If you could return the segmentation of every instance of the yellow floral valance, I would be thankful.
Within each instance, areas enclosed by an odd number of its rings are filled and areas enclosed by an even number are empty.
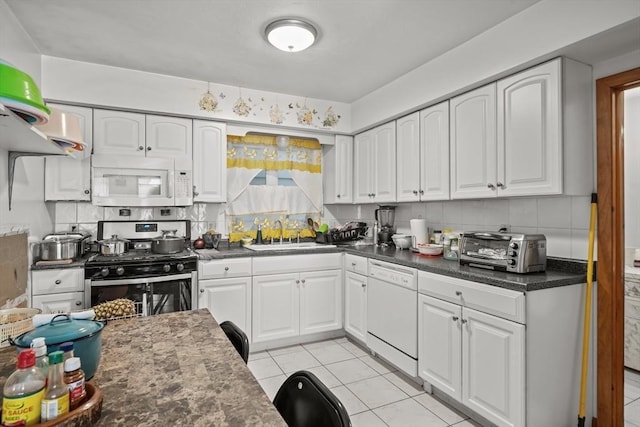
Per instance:
[[[251,135],[244,136],[227,135],[227,168],[236,168],[278,170],[294,170],[321,174],[322,152],[320,142],[308,139],[290,138],[290,145],[285,149],[279,149],[276,144],[276,138],[272,136],[260,135]]]

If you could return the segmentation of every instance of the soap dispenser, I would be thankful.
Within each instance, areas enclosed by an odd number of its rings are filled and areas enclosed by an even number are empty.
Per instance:
[[[256,235],[256,244],[263,244],[262,230],[260,229],[262,228],[261,224],[258,224],[258,227]]]

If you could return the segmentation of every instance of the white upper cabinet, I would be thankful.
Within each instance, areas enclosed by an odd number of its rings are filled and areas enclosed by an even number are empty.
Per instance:
[[[591,67],[565,58],[558,58],[450,100],[451,126],[451,199],[568,194],[573,195],[590,194],[593,190],[593,169],[592,90],[593,84]]]
[[[495,84],[491,84],[450,99],[450,149],[451,199],[495,197],[496,179],[496,100]]]
[[[341,135],[336,135],[335,140],[335,145],[325,146],[323,158],[324,194],[324,203],[353,203],[353,152],[354,148],[353,137]]]
[[[420,119],[419,114],[417,112],[396,120],[397,167],[397,202],[420,201],[420,170],[421,166],[420,145]]]
[[[354,144],[354,203],[371,203],[392,202],[396,201],[396,131],[395,122],[391,122],[362,133],[355,136]]]
[[[79,119],[83,140],[87,145],[85,149],[86,157],[82,159],[76,159],[60,156],[45,157],[45,201],[70,200],[89,201],[91,197],[90,174],[90,155],[93,143],[93,120],[91,108],[54,104],[49,102],[49,106],[71,114]]]
[[[226,160],[227,154],[227,143],[226,124],[207,121],[193,120],[193,166],[194,202],[226,202],[227,178]]]
[[[95,109],[94,114],[94,154],[102,154],[168,158],[192,161],[192,141],[193,135],[191,119],[149,115],[127,112]]]
[[[192,120],[190,119],[161,116],[146,115],[146,151],[148,157],[179,158],[192,159]]]
[[[445,101],[421,111],[420,116],[420,188],[419,192],[421,201],[440,200],[448,200],[450,196],[449,185],[449,102]]]
[[[113,155],[122,154],[130,156],[145,156],[145,115],[136,113],[118,111],[94,109],[94,154],[109,154]]]
[[[497,121],[498,125],[497,140],[497,187],[501,196],[511,196],[547,194],[562,194],[562,167],[563,163],[562,140],[562,126],[560,110],[561,84],[561,63],[558,59],[499,81],[497,85]]]

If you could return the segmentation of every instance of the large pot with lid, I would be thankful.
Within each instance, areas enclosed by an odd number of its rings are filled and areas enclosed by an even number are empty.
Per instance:
[[[100,251],[102,255],[113,256],[121,255],[125,253],[128,249],[129,241],[125,239],[118,238],[118,235],[112,235],[110,239],[105,239],[97,242],[100,246]]]
[[[169,254],[178,253],[184,250],[185,246],[185,239],[176,235],[177,230],[162,230],[162,235],[153,239],[152,242],[152,252],[162,254]]]
[[[91,235],[78,233],[53,233],[45,236],[39,246],[40,259],[47,261],[55,261],[67,259],[76,259],[82,256],[85,251],[85,241]]]
[[[10,342],[17,347],[18,353],[22,350],[30,348],[31,342],[38,337],[44,337],[48,353],[58,350],[61,344],[67,342],[73,342],[74,346],[74,356],[81,358],[81,365],[87,380],[94,376],[99,364],[101,357],[101,334],[104,327],[103,323],[97,321],[72,319],[69,315],[61,314],[53,317],[51,321],[19,336]]]

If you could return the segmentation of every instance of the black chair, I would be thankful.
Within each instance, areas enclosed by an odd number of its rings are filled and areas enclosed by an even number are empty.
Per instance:
[[[347,411],[340,401],[315,375],[310,372],[302,370],[294,373],[287,378],[278,391],[273,402],[275,406],[289,427],[350,427],[351,423]]]
[[[248,360],[249,350],[249,343],[247,335],[236,325],[230,321],[225,321],[220,324],[221,328],[225,333],[230,341],[234,346],[243,359],[246,364]]]

